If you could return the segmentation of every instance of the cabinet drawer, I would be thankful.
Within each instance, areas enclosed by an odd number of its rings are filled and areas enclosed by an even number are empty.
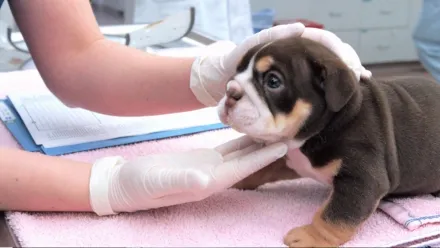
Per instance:
[[[409,47],[411,43],[409,32],[407,29],[390,29],[386,30],[373,30],[361,32],[359,45],[360,43],[359,55],[362,63],[377,63],[394,62],[410,60],[413,58],[412,51]]]
[[[359,56],[359,51],[360,47],[359,45],[360,33],[359,31],[331,31],[336,35],[345,43],[349,44],[356,52]]]
[[[309,0],[310,12],[310,18],[315,21],[322,23],[326,29],[333,30],[351,30],[356,29],[360,27],[360,18],[359,14],[361,5],[361,0]]]
[[[381,28],[404,27],[409,25],[410,11],[410,0],[363,0],[361,7],[361,28]]]

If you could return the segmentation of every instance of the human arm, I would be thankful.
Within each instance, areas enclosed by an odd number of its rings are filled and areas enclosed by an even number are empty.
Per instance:
[[[122,116],[129,115],[151,115],[192,110],[203,107],[194,96],[189,87],[190,71],[194,58],[174,58],[157,56],[104,39],[99,29],[90,4],[88,0],[35,0],[31,1],[23,0],[12,0],[10,4],[12,12],[27,44],[37,67],[48,88],[58,97],[68,104],[98,112]]]
[[[54,157],[12,149],[0,148],[0,210],[27,211],[45,211],[94,212],[100,215],[114,214],[120,212],[131,212],[180,204],[204,199],[215,193],[230,187],[242,179],[268,165],[287,153],[287,145],[280,143],[265,147],[254,143],[248,137],[244,136],[212,149],[198,149],[185,152],[166,153],[139,157],[128,160],[118,156],[101,158],[91,163],[73,161],[66,158]]]
[[[33,211],[73,211],[88,212],[92,211],[89,199],[89,181],[92,164],[88,163],[71,160],[64,158],[47,156],[37,153],[26,152],[21,150],[5,148],[0,148],[0,210]]]

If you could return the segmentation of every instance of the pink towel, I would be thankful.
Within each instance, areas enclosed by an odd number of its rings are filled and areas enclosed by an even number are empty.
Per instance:
[[[256,191],[227,190],[202,201],[149,211],[106,217],[98,217],[93,214],[69,213],[34,213],[12,212],[7,213],[8,221],[22,246],[46,247],[75,246],[123,246],[127,247],[140,246],[144,247],[185,246],[221,246],[225,247],[264,246],[278,247],[283,246],[282,237],[291,228],[309,223],[314,213],[325,200],[329,190],[308,178],[265,185]],[[383,202],[380,207],[365,224],[354,238],[343,246],[379,246],[440,245],[440,226],[434,223],[440,221],[440,199],[429,195],[414,198],[394,200],[390,202]],[[66,157],[83,161],[91,161],[102,156],[120,154],[130,158],[136,156],[169,151],[175,151],[203,147],[212,147],[240,135],[230,130],[222,130],[174,139],[162,140],[68,155]],[[0,74],[0,97],[14,90],[35,90],[41,88],[41,83],[36,72]],[[19,147],[3,125],[0,125],[0,146]]]

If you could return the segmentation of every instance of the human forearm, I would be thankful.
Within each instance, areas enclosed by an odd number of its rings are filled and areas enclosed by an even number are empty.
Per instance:
[[[56,71],[52,69],[42,70],[43,75],[46,71],[49,87],[63,100],[76,106],[103,113],[117,115],[153,115],[192,110],[203,107],[197,100],[189,87],[190,72],[193,59],[183,58],[171,58],[152,55],[105,40],[98,40],[87,50],[70,59],[67,66],[59,67]]]
[[[0,148],[0,210],[27,211],[73,211],[90,212],[92,211],[89,198],[89,181],[91,168],[91,164],[74,161],[57,157],[53,157],[16,150],[4,148]]]

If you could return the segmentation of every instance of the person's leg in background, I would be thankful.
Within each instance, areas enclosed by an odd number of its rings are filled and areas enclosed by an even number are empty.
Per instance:
[[[427,71],[440,83],[440,0],[424,0],[418,23],[413,33],[413,37],[420,61]]]

